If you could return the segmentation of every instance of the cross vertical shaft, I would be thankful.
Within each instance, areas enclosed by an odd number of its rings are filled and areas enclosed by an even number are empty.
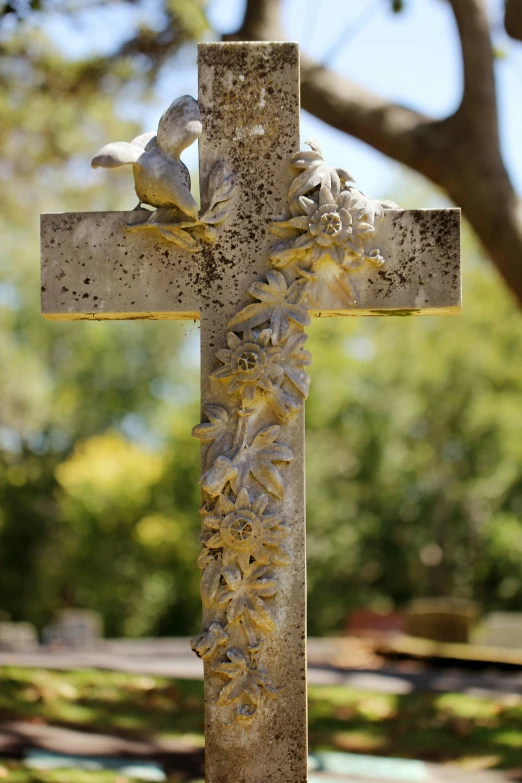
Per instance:
[[[268,229],[270,218],[284,210],[292,176],[288,161],[299,145],[299,65],[298,46],[286,43],[202,44],[199,48],[199,101],[204,129],[199,143],[201,193],[216,159],[224,159],[238,176],[238,196],[233,215],[222,229],[218,248],[204,249],[201,264],[200,316],[201,320],[201,406],[210,403],[231,407],[223,383],[210,377],[219,364],[215,352],[226,347],[227,322],[251,300],[247,287],[270,271],[269,253],[274,240]],[[254,721],[240,721],[224,727],[222,708],[215,706],[224,679],[212,672],[212,663],[205,664],[206,775],[211,783],[295,783],[307,780],[306,624],[305,497],[304,484],[304,413],[301,409],[284,429],[284,441],[294,452],[294,460],[284,468],[285,494],[282,515],[292,531],[284,544],[291,553],[292,566],[279,569],[279,590],[275,600],[276,630],[266,635],[262,653],[276,685],[285,687],[276,699],[264,699]],[[204,610],[204,628],[213,622],[213,608]],[[231,642],[241,629],[230,626]],[[256,422],[256,431],[274,421]]]

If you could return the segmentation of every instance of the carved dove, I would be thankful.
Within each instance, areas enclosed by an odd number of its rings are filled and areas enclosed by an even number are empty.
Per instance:
[[[140,202],[155,207],[177,207],[192,218],[198,219],[198,207],[190,191],[190,176],[187,168],[180,159],[180,153],[196,140],[202,129],[199,108],[196,100],[190,96],[182,96],[173,102],[160,118],[157,134],[151,132],[140,135],[130,142],[116,142],[107,144],[96,154],[91,163],[92,168],[102,167],[109,168],[132,164],[136,192]]]

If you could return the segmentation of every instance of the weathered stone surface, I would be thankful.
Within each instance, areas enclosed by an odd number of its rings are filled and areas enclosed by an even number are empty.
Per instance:
[[[274,239],[267,227],[272,216],[284,209],[291,173],[288,161],[299,145],[299,70],[298,47],[294,44],[258,44],[199,45],[199,103],[204,127],[199,148],[202,186],[216,157],[225,160],[237,174],[239,195],[233,214],[223,228],[218,247],[204,254],[201,271],[205,278],[201,314],[201,369],[202,401],[231,407],[223,383],[209,376],[220,364],[214,352],[226,346],[227,322],[242,307],[252,301],[247,289],[254,280],[262,278],[271,267],[268,257]],[[285,467],[285,495],[282,515],[292,530],[284,545],[292,555],[292,566],[278,569],[279,590],[275,598],[276,631],[266,634],[260,662],[268,668],[276,686],[284,686],[284,691],[273,699],[264,699],[253,720],[222,726],[222,710],[215,702],[226,681],[206,667],[205,685],[206,707],[206,756],[207,780],[217,783],[296,783],[307,779],[306,629],[306,584],[304,482],[304,419],[301,411],[285,429],[285,442],[293,451],[295,460]],[[240,630],[231,625],[232,647],[237,634],[237,646],[244,646]],[[204,610],[205,628],[212,620],[211,610]],[[264,424],[258,419],[255,428],[257,432]]]
[[[41,295],[42,313],[46,318],[69,320],[80,319],[199,318],[198,286],[199,266],[191,253],[182,251],[161,237],[145,233],[127,233],[122,222],[128,219],[129,212],[45,214],[41,219]]]
[[[461,305],[460,249],[460,209],[447,209],[443,210],[387,210],[377,232],[377,240],[380,251],[386,260],[383,266],[378,268],[368,264],[351,273],[351,278],[358,295],[358,304],[354,307],[341,306],[332,293],[321,302],[321,310],[310,310],[311,316],[398,315],[438,315],[459,314]]]
[[[231,302],[230,311],[252,301],[245,292],[249,283],[263,273],[268,262],[247,263],[244,291],[228,270],[222,242],[199,253],[184,252],[159,236],[126,232],[123,225],[129,214],[125,212],[48,214],[42,216],[42,314],[51,319],[151,318],[156,319],[198,318],[201,310],[210,305],[217,294]],[[320,310],[311,311],[312,316],[346,316],[403,314],[430,315],[456,314],[460,311],[461,299],[460,272],[460,209],[388,211],[378,231],[378,242],[387,262],[380,269],[367,265],[352,275],[360,299],[357,307],[344,306],[331,294]],[[262,218],[243,228],[246,236],[253,234],[267,252],[275,241],[267,229],[274,187],[268,188],[262,182],[264,189],[255,187],[257,208],[266,200],[267,208]],[[237,221],[246,223],[245,194],[241,183]],[[277,165],[284,171],[285,161],[277,158]],[[209,152],[209,166],[215,160]]]

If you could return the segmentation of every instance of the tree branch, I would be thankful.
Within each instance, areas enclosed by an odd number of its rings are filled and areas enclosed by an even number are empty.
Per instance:
[[[437,139],[434,129],[439,125],[428,117],[407,107],[389,101],[330,70],[315,63],[305,56],[301,56],[301,95],[303,108],[334,127],[367,143],[387,155],[414,168],[430,169],[434,158]]]
[[[451,5],[458,29],[461,46],[464,82],[464,88],[461,106],[463,110],[474,111],[488,110],[488,117],[498,133],[495,80],[494,75],[494,55],[486,10],[483,0],[450,0]]]

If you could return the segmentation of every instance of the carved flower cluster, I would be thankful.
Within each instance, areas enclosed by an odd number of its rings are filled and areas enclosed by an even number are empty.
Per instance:
[[[303,284],[302,300],[318,307],[328,288],[342,304],[353,306],[357,304],[357,294],[350,274],[367,262],[375,266],[382,266],[384,259],[379,250],[372,246],[376,225],[383,217],[385,207],[397,207],[393,202],[371,200],[349,182],[354,180],[348,172],[327,166],[317,142],[307,142],[312,149],[292,156],[292,165],[303,171],[293,182],[289,192],[290,215],[273,222],[272,231],[283,240],[274,247],[270,258],[275,268],[291,268]]]
[[[204,495],[202,514],[202,550],[197,564],[202,569],[201,600],[213,619],[208,629],[191,640],[195,653],[211,662],[213,672],[228,679],[221,689],[216,703],[228,711],[224,723],[253,718],[263,694],[276,695],[280,689],[274,686],[260,663],[263,636],[274,631],[277,621],[278,568],[291,565],[291,553],[283,544],[291,529],[281,512],[285,489],[281,469],[294,459],[290,447],[279,440],[282,430],[308,397],[310,381],[305,369],[311,362],[311,355],[304,347],[307,337],[303,330],[310,322],[309,308],[319,304],[325,287],[350,307],[356,304],[356,293],[348,275],[367,261],[380,267],[385,261],[377,248],[370,247],[376,224],[388,204],[373,201],[349,184],[353,179],[347,171],[328,167],[316,142],[308,142],[312,149],[292,156],[292,165],[300,171],[288,191],[289,213],[271,225],[273,232],[283,239],[274,249],[270,258],[275,269],[267,273],[266,280],[253,283],[248,290],[255,302],[244,307],[228,322],[227,347],[215,352],[220,363],[211,376],[224,384],[230,406],[206,405],[204,411],[208,420],[194,427],[193,435],[206,445],[205,468],[200,481]],[[212,662],[225,647],[228,660]],[[272,414],[278,423],[265,425]],[[256,424],[260,419],[266,423],[260,428]]]

